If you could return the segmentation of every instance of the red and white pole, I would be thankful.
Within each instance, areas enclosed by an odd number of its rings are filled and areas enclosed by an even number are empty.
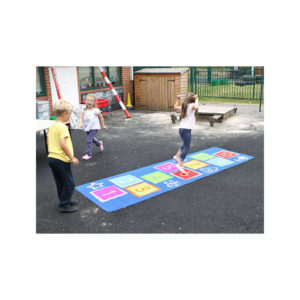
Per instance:
[[[51,67],[51,69],[55,85],[57,93],[59,99],[60,101],[62,97],[61,96],[60,90],[57,79],[56,75],[56,71],[54,67]]]
[[[102,67],[99,67],[101,74],[109,87],[112,92],[119,103],[125,114],[126,114],[127,118],[131,118],[130,114],[129,113],[124,104],[116,92],[114,88],[109,80]]]

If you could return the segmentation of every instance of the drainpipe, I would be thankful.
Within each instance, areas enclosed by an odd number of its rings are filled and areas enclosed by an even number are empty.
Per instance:
[[[134,80],[133,73],[133,67],[130,67],[130,80],[133,81]]]

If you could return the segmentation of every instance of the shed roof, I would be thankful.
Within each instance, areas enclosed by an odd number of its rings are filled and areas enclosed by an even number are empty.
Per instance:
[[[188,68],[145,68],[135,72],[135,74],[162,74],[169,73],[173,74],[176,73],[181,74],[189,70]]]

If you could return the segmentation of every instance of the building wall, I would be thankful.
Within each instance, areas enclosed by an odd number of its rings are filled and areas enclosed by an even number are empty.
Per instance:
[[[38,97],[36,97],[36,100],[43,101],[48,101],[49,103],[50,110],[50,114],[52,117],[53,113],[52,97],[51,90],[49,74],[49,70],[48,67],[44,67],[43,70],[44,68],[45,89],[46,87],[46,96]]]
[[[122,85],[123,86],[115,87],[116,90],[121,89],[123,89],[123,98],[122,100],[126,106],[129,91],[131,99],[132,100],[134,99],[133,90],[133,81],[130,80],[130,67],[121,67]],[[44,75],[46,90],[46,96],[40,97],[36,97],[36,100],[49,101],[50,111],[50,116],[54,115],[53,109],[53,105],[56,99],[52,99],[52,93],[56,93],[55,87],[54,89],[53,87],[51,92],[51,88],[50,77],[49,71],[49,67],[44,67]],[[78,98],[78,105],[81,103],[82,95],[87,93],[95,93],[103,91],[110,91],[110,88],[94,89],[87,91],[81,91],[80,88],[79,73],[79,69],[80,68],[76,67],[77,79],[77,84],[76,82],[79,97]]]
[[[130,95],[131,103],[133,103],[134,96],[133,93],[133,81],[130,80],[130,68],[132,67],[122,67],[122,82],[124,99],[124,103],[126,106],[128,98],[128,93],[130,93]]]

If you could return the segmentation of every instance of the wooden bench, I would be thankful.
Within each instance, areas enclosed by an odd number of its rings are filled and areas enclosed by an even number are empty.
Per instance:
[[[237,107],[232,106],[212,105],[199,105],[198,112],[198,117],[200,118],[202,117],[206,119],[210,122],[210,127],[213,127],[214,123],[217,122],[221,122],[230,116],[236,113],[237,111]]]
[[[237,112],[237,107],[227,107],[215,105],[199,105],[197,117],[199,120],[203,118],[209,121],[210,125],[212,128],[215,122],[220,122],[220,123],[224,120]],[[172,112],[170,116],[173,124],[175,124],[177,120],[181,121],[180,115],[181,111],[176,111],[178,112]]]
[[[209,118],[210,126],[211,127],[213,127],[214,122],[218,122],[216,121],[222,122],[223,116],[221,115],[214,115]]]

